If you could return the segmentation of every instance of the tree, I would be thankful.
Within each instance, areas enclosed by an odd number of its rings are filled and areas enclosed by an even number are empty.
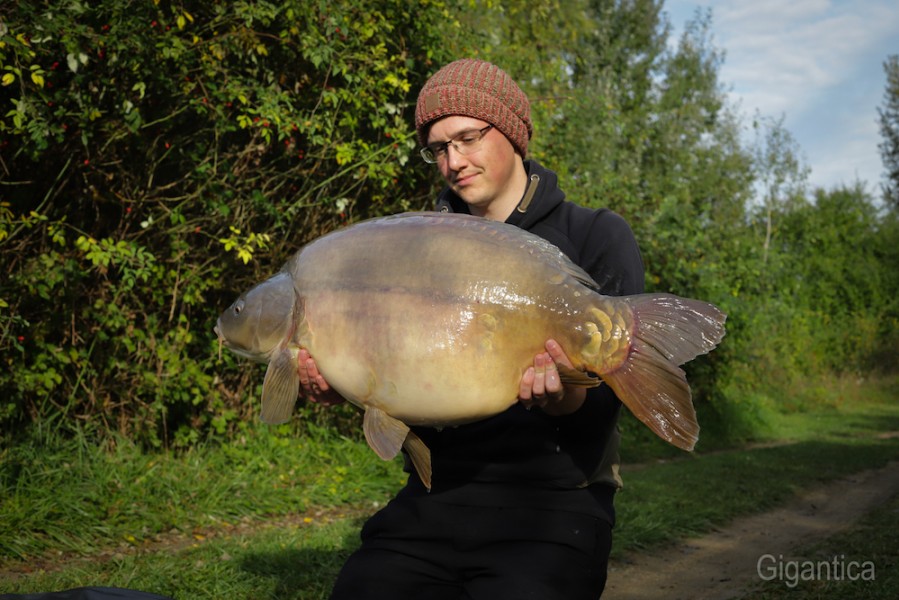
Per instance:
[[[860,182],[851,187],[843,186],[830,190],[816,189],[812,199],[796,202],[780,216],[781,232],[776,249],[784,258],[775,292],[792,306],[800,319],[816,324],[808,329],[813,341],[807,345],[819,364],[835,372],[853,371],[862,368],[884,338],[883,323],[894,317],[895,296],[887,250],[882,243],[885,223],[879,214],[875,201]]]
[[[882,141],[879,145],[883,163],[886,170],[886,182],[883,186],[884,198],[887,204],[899,210],[899,55],[891,55],[884,64],[884,68],[887,78],[883,107],[878,108],[879,121]]]
[[[778,119],[764,118],[757,116],[753,124],[756,134],[756,145],[754,151],[755,168],[762,195],[762,207],[765,230],[763,245],[763,263],[767,263],[775,227],[775,215],[788,208],[791,202],[803,197],[809,170],[802,162],[799,146],[791,134],[784,126],[784,115]]]

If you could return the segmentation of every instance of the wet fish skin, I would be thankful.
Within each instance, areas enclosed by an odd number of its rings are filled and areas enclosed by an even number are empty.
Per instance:
[[[269,364],[263,388],[262,420],[279,423],[290,418],[299,388],[296,359],[299,348],[307,348],[330,386],[365,411],[363,426],[369,444],[382,458],[390,459],[405,445],[426,485],[431,483],[428,451],[409,429],[410,425],[444,426],[465,423],[500,413],[516,402],[519,379],[548,338],[557,339],[576,369],[562,372],[567,385],[597,386],[600,376],[635,415],[662,438],[686,450],[692,449],[699,435],[687,379],[678,365],[714,348],[723,338],[725,315],[712,304],[662,293],[615,297],[599,295],[592,279],[552,244],[519,228],[472,216],[432,213],[408,213],[362,222],[319,238],[297,252],[279,273],[245,293],[221,316],[214,330],[226,346],[243,356]]]

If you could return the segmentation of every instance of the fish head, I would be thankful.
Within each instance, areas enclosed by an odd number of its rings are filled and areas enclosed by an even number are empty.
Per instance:
[[[288,341],[294,330],[294,319],[297,297],[292,278],[289,273],[282,271],[252,288],[240,296],[233,304],[220,315],[214,330],[220,342],[238,355],[259,362],[268,362],[275,351]]]

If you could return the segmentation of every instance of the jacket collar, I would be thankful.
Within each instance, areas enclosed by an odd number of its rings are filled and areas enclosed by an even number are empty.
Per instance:
[[[534,160],[530,159],[524,162],[528,178],[528,183],[521,200],[506,222],[526,229],[544,217],[566,198],[558,186],[558,178],[554,172],[544,167]],[[455,194],[449,187],[445,187],[438,195],[435,208],[438,212],[449,212],[471,214],[468,205]]]

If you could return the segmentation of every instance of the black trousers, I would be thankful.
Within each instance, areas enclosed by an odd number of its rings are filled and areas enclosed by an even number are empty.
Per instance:
[[[611,525],[602,519],[564,511],[460,506],[441,503],[428,498],[400,498],[395,499],[366,523],[361,533],[362,545],[346,562],[337,580],[330,600],[402,600],[419,598],[431,600],[519,600],[532,598],[542,600],[598,600],[605,585],[608,558],[611,547]]]

